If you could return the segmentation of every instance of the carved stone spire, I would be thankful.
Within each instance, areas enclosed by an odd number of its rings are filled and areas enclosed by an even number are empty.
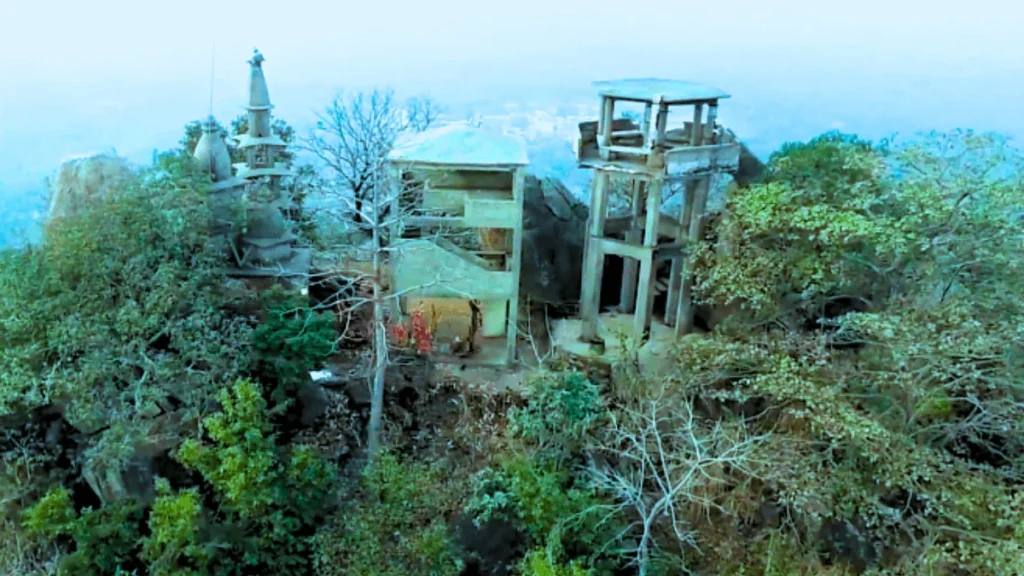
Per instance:
[[[252,59],[248,61],[251,67],[250,76],[249,99],[249,110],[260,109],[271,110],[272,106],[270,102],[268,89],[262,67],[262,63],[266,60],[258,50],[254,48],[254,55]]]
[[[271,104],[262,65],[266,59],[255,49],[250,61],[250,74],[248,104],[248,128],[246,133],[235,137],[238,147],[246,154],[246,161],[235,165],[237,178],[247,182],[247,221],[245,231],[239,239],[239,262],[234,274],[242,276],[282,278],[294,283],[304,283],[309,269],[311,252],[295,247],[296,236],[281,210],[280,179],[291,174],[286,163],[277,161],[278,156],[286,147],[285,143],[272,129]]]
[[[222,237],[229,242],[233,242],[235,210],[247,182],[243,179],[232,176],[230,153],[222,131],[214,118],[210,116],[203,126],[203,132],[193,152],[193,157],[200,169],[210,176],[209,198],[213,221],[213,234]]]
[[[271,111],[273,107],[270,101],[266,80],[262,67],[265,58],[255,49],[254,56],[248,62],[251,68],[250,73],[248,104],[246,108],[248,113],[248,132],[235,137],[239,147],[246,153],[246,162],[236,166],[238,176],[247,179],[270,177],[272,187],[276,187],[280,178],[291,174],[287,165],[277,161],[278,155],[286,146],[285,142],[277,135],[273,133]]]

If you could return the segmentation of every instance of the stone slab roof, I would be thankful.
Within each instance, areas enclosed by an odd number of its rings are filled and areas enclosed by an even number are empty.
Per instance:
[[[730,95],[715,87],[687,81],[652,78],[637,78],[595,82],[593,86],[598,89],[600,95],[619,99],[646,102],[652,102],[659,94],[667,104],[684,104],[729,98]]]
[[[473,126],[467,123],[460,122],[445,125],[419,133],[406,135],[399,138],[388,157],[390,162],[416,164],[500,166],[506,167],[525,166],[529,161],[525,143],[521,137],[505,134],[493,128]]]

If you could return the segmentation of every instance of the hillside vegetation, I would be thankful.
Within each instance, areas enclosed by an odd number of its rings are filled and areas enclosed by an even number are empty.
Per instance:
[[[206,223],[203,184],[180,152],[172,152],[131,184],[52,226],[39,246],[5,251],[0,258],[0,491],[0,573],[92,575],[403,575],[516,574],[540,576],[719,574],[744,575],[1024,575],[1024,159],[999,136],[964,131],[875,144],[836,132],[785,146],[772,156],[762,181],[733,191],[697,255],[697,291],[705,306],[730,313],[712,332],[682,338],[671,373],[653,378],[628,358],[605,371],[559,358],[529,378],[523,392],[491,392],[446,381],[429,381],[413,400],[388,392],[386,451],[364,468],[359,457],[367,418],[346,396],[318,389],[306,375],[337,351],[338,319],[281,290],[255,296],[223,279]],[[326,406],[309,417],[312,396]],[[427,363],[413,351],[393,355]]]

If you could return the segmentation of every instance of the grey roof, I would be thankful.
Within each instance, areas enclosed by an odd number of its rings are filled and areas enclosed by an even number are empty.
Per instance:
[[[659,94],[667,104],[682,104],[729,98],[730,95],[717,88],[687,81],[650,78],[637,78],[617,80],[594,82],[593,86],[598,89],[601,96],[608,96],[619,99],[647,102],[653,101]]]
[[[529,162],[525,142],[519,137],[502,133],[494,128],[473,126],[464,122],[446,124],[420,133],[404,135],[397,140],[394,147],[388,156],[388,161],[399,162],[447,165],[516,166],[526,166]]]

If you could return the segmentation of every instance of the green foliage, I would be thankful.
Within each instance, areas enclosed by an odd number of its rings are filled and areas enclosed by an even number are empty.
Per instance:
[[[765,323],[795,311],[804,316],[840,296],[862,298],[877,308],[894,293],[913,292],[923,285],[945,294],[964,287],[964,280],[995,298],[1009,280],[1020,278],[1021,262],[1012,246],[1020,239],[1014,223],[1021,198],[1022,157],[997,135],[957,132],[943,135],[936,134],[901,147],[889,145],[879,150],[854,137],[830,134],[805,144],[787,145],[770,160],[765,184],[739,190],[731,197],[719,230],[719,247],[703,246],[698,252],[698,290],[703,299],[718,306],[735,301],[753,311],[757,320]]]
[[[143,570],[154,576],[225,576],[286,569],[302,574],[312,573],[312,534],[332,504],[335,483],[333,469],[311,449],[301,446],[284,449],[276,446],[260,388],[242,379],[219,395],[222,411],[203,420],[203,429],[210,442],[188,439],[175,455],[183,464],[200,472],[211,488],[215,507],[206,509],[200,487],[174,490],[166,480],[157,479],[157,497],[147,510],[132,501],[113,502],[95,510],[75,511],[69,493],[61,487],[51,491],[23,514],[22,525],[29,536],[49,540],[70,539],[72,552],[61,560],[66,574],[112,574],[117,570]],[[142,537],[143,524],[149,533]]]
[[[749,552],[741,556],[745,562],[734,564],[728,561],[722,568],[722,573],[731,576],[851,576],[857,572],[842,566],[825,566],[812,555],[792,534],[773,530],[768,532],[766,536],[759,538],[751,544]]]
[[[679,347],[681,369],[665,381],[665,388],[697,397],[720,416],[745,417],[754,432],[769,435],[770,474],[740,484],[732,500],[757,502],[766,493],[786,508],[795,542],[771,544],[788,558],[786,565],[765,566],[763,549],[729,546],[712,554],[724,530],[755,521],[757,506],[733,506],[699,537],[710,566],[744,565],[755,573],[815,573],[814,550],[830,550],[832,536],[818,531],[830,522],[857,522],[868,541],[895,552],[880,559],[844,551],[836,561],[837,570],[861,563],[879,565],[900,574],[948,573],[954,567],[973,574],[1024,574],[1018,530],[1024,516],[1015,487],[1024,473],[1024,378],[1024,309],[1021,296],[1024,236],[1019,225],[1024,160],[1000,137],[957,131],[879,150],[857,139],[833,134],[784,149],[772,159],[765,182],[734,194],[723,214],[718,246],[703,247],[699,283],[701,294],[710,303],[742,302],[769,331],[723,331],[708,338],[686,338]],[[825,305],[841,296],[869,301],[868,311],[847,310],[828,320],[821,332],[809,333],[798,323],[773,320],[821,314]]]
[[[465,509],[478,523],[497,517],[511,521],[522,528],[536,544],[543,547],[557,560],[563,557],[587,556],[587,565],[603,563],[601,556],[604,545],[613,540],[616,533],[615,526],[608,522],[607,513],[609,502],[583,479],[575,476],[551,461],[544,463],[525,457],[512,457],[505,460],[499,469],[484,469],[473,477],[473,493]]]
[[[862,295],[869,299],[882,293],[886,287],[877,271],[891,265],[911,250],[913,242],[892,210],[898,193],[887,175],[884,155],[856,137],[832,133],[803,144],[788,144],[770,158],[763,183],[735,191],[730,199],[718,233],[722,243],[717,251],[706,245],[698,253],[698,290],[702,298],[717,304],[739,303],[754,313],[755,321],[768,322],[794,312],[803,315],[823,307],[833,295]]]
[[[74,509],[68,492],[60,487],[49,492],[34,506],[25,511],[23,518],[23,527],[30,536],[52,539],[60,537],[68,537],[74,544],[72,552],[60,560],[60,573],[87,576],[105,576],[123,571],[129,572],[138,566],[137,557],[142,509],[133,503],[125,502],[105,506],[97,510],[86,509],[79,514]]]
[[[338,336],[334,328],[334,320],[330,313],[312,311],[306,298],[292,292],[280,291],[266,294],[267,314],[253,333],[253,373],[257,374],[262,382],[275,384],[271,396],[275,403],[282,403],[293,397],[297,391],[309,381],[308,371],[320,368],[325,360],[333,353],[335,341]]]
[[[595,441],[596,432],[606,423],[607,411],[598,387],[582,374],[574,371],[542,372],[527,382],[525,406],[511,409],[507,433],[512,441],[513,454],[497,456],[498,467],[483,469],[474,475],[472,495],[465,509],[478,522],[500,517],[518,526],[556,562],[564,558],[579,558],[589,567],[604,565],[603,550],[605,544],[615,539],[614,526],[608,522],[607,508],[610,503],[579,475],[570,473],[571,467]]]
[[[555,373],[544,373],[528,381],[525,393],[527,400],[525,407],[513,410],[510,419],[510,432],[532,446],[547,458],[566,460],[581,449],[602,421],[605,411],[598,387],[579,372],[559,372]]]
[[[317,522],[322,518],[331,502],[334,484],[334,474],[329,465],[308,448],[297,447],[287,451],[277,447],[267,416],[267,407],[259,386],[248,381],[241,380],[220,394],[221,412],[205,419],[202,427],[210,443],[189,439],[178,450],[177,457],[181,463],[200,472],[212,488],[218,502],[217,512],[210,521],[219,528],[209,532],[218,554],[209,559],[211,574],[229,574],[258,567],[263,570],[291,569],[301,572],[310,570],[311,536]],[[186,545],[175,549],[195,562],[197,549],[191,541],[178,538],[164,539]],[[179,499],[173,502],[178,508],[189,501]],[[157,548],[161,557],[168,555],[167,550]]]
[[[338,576],[352,574],[371,576],[403,576],[409,574],[440,576],[460,574],[461,562],[451,538],[446,517],[458,509],[462,487],[438,461],[434,466],[403,460],[386,451],[376,457],[373,465],[365,469],[363,477],[364,496],[336,517],[336,525],[318,534],[317,573],[323,576]]]
[[[530,551],[523,560],[520,569],[521,576],[591,576],[593,572],[582,567],[578,562],[574,561],[567,564],[560,564],[556,562],[546,550],[538,549]]]
[[[872,196],[880,192],[879,176],[884,168],[879,161],[885,150],[853,135],[833,131],[821,135],[805,143],[799,142],[786,143],[770,157],[762,179],[764,183],[781,182],[802,190],[807,190],[809,195],[818,200],[850,196],[853,191],[858,190]]]
[[[205,192],[184,163],[173,165],[178,172],[148,171],[107,197],[94,200],[79,213],[50,223],[43,245],[3,253],[0,263],[0,414],[23,413],[40,406],[63,403],[67,420],[80,431],[93,432],[114,421],[121,425],[92,438],[114,445],[126,443],[124,437],[143,432],[145,420],[168,406],[169,398],[195,409],[211,388],[246,365],[248,327],[231,316],[237,298],[227,290],[220,269],[221,255],[209,237]]]
[[[204,517],[201,498],[197,489],[184,490],[174,495],[166,480],[159,479],[157,489],[159,495],[152,505],[149,515],[148,524],[150,535],[143,539],[141,556],[146,560],[151,576],[198,576],[204,572],[186,567],[191,562],[205,568],[209,560],[209,552],[202,547],[200,530]]]
[[[47,432],[20,427],[3,430],[4,470],[0,474],[0,488],[7,513],[13,513],[41,496],[40,491],[81,471],[81,466],[116,471],[156,426],[155,416],[175,410],[184,422],[200,411],[211,392],[247,365],[249,326],[234,315],[241,298],[229,289],[221,272],[221,254],[209,237],[205,187],[188,161],[166,157],[160,165],[139,173],[118,188],[83,205],[73,214],[49,223],[41,244],[0,253],[0,418],[5,422],[31,422],[43,411],[65,418],[80,434],[79,454],[72,458],[72,470],[58,468],[60,445],[43,437]],[[138,530],[136,512],[117,505],[83,513],[53,541],[70,541],[75,552],[64,563],[104,573],[132,553],[110,542]],[[51,541],[26,550],[29,555],[56,548]],[[2,548],[17,542],[21,535],[4,536]],[[65,439],[76,432],[64,430]]]
[[[542,468],[529,461],[522,459],[516,459],[505,464],[501,470],[501,478],[510,496],[509,500],[515,504],[516,515],[520,517],[527,531],[537,539],[542,541],[566,519],[570,517],[582,507],[577,504],[588,495],[578,491],[565,489],[571,479],[567,473],[551,467]]]
[[[62,488],[58,488],[50,491],[36,504],[24,512],[22,521],[24,528],[34,535],[46,536],[51,538],[68,532],[77,518],[77,514],[73,506],[69,492]]]

